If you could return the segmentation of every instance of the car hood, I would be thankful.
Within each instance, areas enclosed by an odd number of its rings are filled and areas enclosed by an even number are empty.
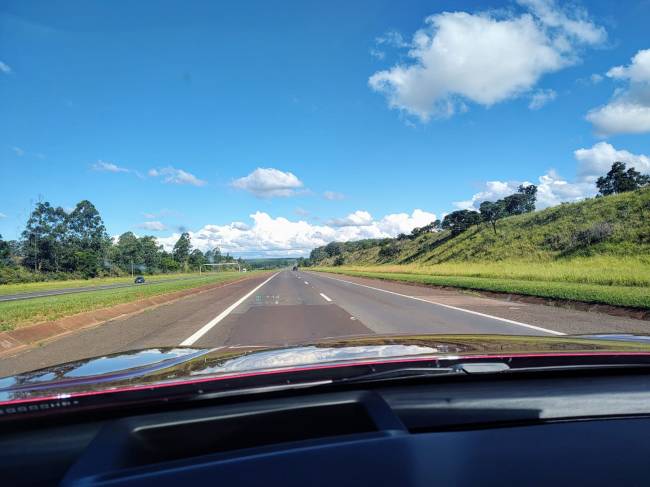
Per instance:
[[[75,361],[0,379],[0,405],[14,401],[44,398],[68,398],[77,395],[145,388],[150,389],[159,385],[171,386],[200,381],[223,379],[252,378],[280,372],[284,374],[315,369],[330,369],[363,364],[373,364],[419,360],[446,360],[521,357],[593,356],[650,355],[650,336],[630,335],[594,335],[550,337],[490,335],[411,335],[387,336],[367,336],[331,339],[288,347],[248,346],[234,346],[205,349],[181,347],[138,350]]]

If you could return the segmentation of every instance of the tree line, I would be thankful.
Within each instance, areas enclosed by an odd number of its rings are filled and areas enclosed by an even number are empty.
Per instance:
[[[103,221],[96,207],[88,199],[78,202],[72,211],[66,211],[60,206],[56,207],[47,202],[38,202],[31,212],[19,239],[7,241],[0,236],[0,283],[25,280],[37,280],[43,277],[67,277],[76,276],[85,278],[133,273],[145,273],[149,274],[196,270],[203,264],[235,262],[235,258],[229,255],[222,255],[218,247],[204,252],[192,246],[190,236],[187,232],[181,234],[171,252],[167,252],[154,236],[146,235],[139,237],[132,232],[125,232],[114,241],[108,235]]]

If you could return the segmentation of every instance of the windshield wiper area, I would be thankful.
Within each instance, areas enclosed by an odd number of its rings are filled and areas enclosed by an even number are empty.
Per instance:
[[[423,367],[406,367],[377,372],[372,372],[352,377],[338,379],[333,382],[337,383],[357,383],[398,380],[419,378],[468,375],[481,374],[491,374],[509,371],[510,367],[506,363],[492,362],[486,363],[463,363],[448,367],[429,368]]]

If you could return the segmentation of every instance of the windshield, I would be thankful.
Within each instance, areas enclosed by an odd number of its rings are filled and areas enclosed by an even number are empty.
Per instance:
[[[650,315],[650,40],[647,35],[648,1],[630,0],[623,9],[609,1],[565,3],[553,0],[419,1],[158,2],[4,1],[0,7],[0,356],[0,389],[59,380],[98,382],[153,373],[176,379],[212,373],[461,353],[539,353],[600,350],[646,351]]]

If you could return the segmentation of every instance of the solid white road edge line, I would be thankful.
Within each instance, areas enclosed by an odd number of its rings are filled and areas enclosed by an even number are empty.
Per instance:
[[[326,301],[330,302],[333,300],[327,296],[323,293],[319,293],[321,297],[323,297]]]
[[[230,314],[233,310],[241,304],[253,294],[277,275],[279,274],[276,273],[257,286],[222,312],[180,344],[180,346],[191,346],[217,324]]]
[[[383,292],[395,295],[414,300],[420,301],[431,304],[471,314],[496,320],[515,325],[520,326],[555,335],[567,335],[564,333],[536,326],[499,317],[474,311],[440,303],[432,301],[387,290],[332,277],[320,274],[320,277],[323,277],[337,281]]]

